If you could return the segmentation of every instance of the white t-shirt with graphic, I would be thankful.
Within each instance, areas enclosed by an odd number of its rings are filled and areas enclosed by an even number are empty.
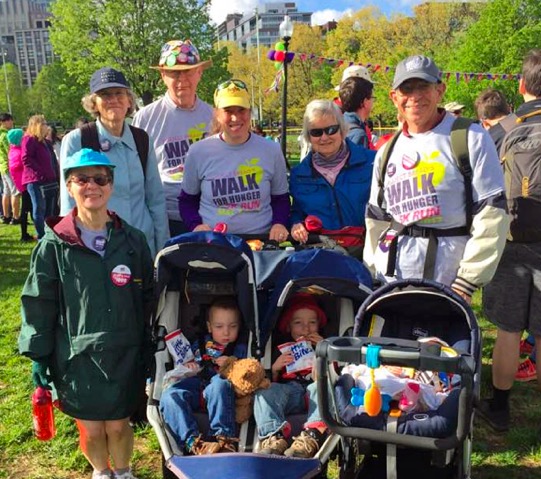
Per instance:
[[[444,229],[466,226],[464,179],[452,155],[450,141],[450,131],[455,118],[448,113],[439,125],[429,132],[408,136],[402,134],[395,144],[385,172],[384,187],[385,202],[383,207],[395,220],[404,225],[416,224],[420,226]],[[475,124],[470,127],[468,135],[468,145],[473,176],[472,180],[473,202],[480,202],[504,191],[504,180],[497,153],[492,139],[480,126]],[[454,281],[468,236],[439,237],[434,280],[450,285]],[[428,239],[400,236],[398,244],[396,272],[398,278],[419,278],[423,276],[424,261]],[[389,242],[381,238],[375,256],[376,269],[381,280],[387,269],[387,257]],[[375,177],[379,177],[382,148],[376,157],[371,192],[370,203],[377,206],[378,185]]]
[[[191,145],[207,136],[210,128],[213,112],[212,107],[198,98],[193,109],[182,109],[177,107],[166,92],[164,97],[141,109],[135,114],[132,125],[144,129],[152,139],[158,163],[158,167],[166,198],[168,218],[172,220],[180,220],[180,215],[178,209],[178,197],[180,193],[186,155]]]
[[[199,213],[204,223],[212,227],[217,223],[226,223],[228,227],[227,232],[232,233],[248,234],[269,233],[272,218],[271,195],[279,195],[288,193],[288,185],[285,161],[279,144],[272,143],[257,135],[252,134],[247,142],[240,145],[231,145],[220,139],[219,135],[212,136],[192,146],[186,159],[182,189],[186,193],[192,195],[201,195]]]

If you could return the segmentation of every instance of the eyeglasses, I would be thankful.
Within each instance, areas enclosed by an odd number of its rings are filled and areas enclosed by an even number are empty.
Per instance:
[[[182,70],[162,70],[163,75],[173,80],[177,81],[183,77],[191,77],[193,76],[201,70],[197,67],[198,68],[194,68]]]
[[[340,129],[340,127],[337,123],[336,125],[332,125],[324,128],[316,128],[308,130],[309,135],[313,137],[319,137],[323,136],[324,132],[327,136],[330,136],[336,134]]]
[[[80,186],[83,186],[87,184],[92,180],[96,185],[101,186],[105,186],[110,183],[112,183],[113,179],[111,176],[103,174],[98,174],[93,176],[81,174],[75,174],[71,176],[70,180]]]
[[[112,98],[120,99],[125,97],[127,93],[127,91],[123,89],[124,90],[112,91],[101,91],[97,93],[97,97],[98,96],[102,99],[108,101],[114,99]]]
[[[216,91],[219,91],[228,88],[230,85],[234,85],[241,89],[245,90],[249,90],[246,84],[241,80],[235,79],[231,79],[221,83],[217,86]]]

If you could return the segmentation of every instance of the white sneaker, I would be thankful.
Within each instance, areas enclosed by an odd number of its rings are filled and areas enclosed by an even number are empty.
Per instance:
[[[104,471],[98,471],[94,470],[92,474],[92,479],[112,479],[113,477],[113,472],[109,469],[108,469]]]
[[[114,473],[114,479],[138,479],[131,473],[133,472],[129,471],[121,474]]]

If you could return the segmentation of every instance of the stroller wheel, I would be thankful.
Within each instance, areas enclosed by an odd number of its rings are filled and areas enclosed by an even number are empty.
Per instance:
[[[360,452],[359,439],[344,439],[341,444],[341,454],[339,458],[339,466],[340,464],[339,475],[339,479],[357,479],[362,465],[362,459],[363,457]]]

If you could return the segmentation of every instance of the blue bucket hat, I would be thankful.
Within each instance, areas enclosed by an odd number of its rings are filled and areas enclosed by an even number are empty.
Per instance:
[[[64,174],[69,170],[85,167],[96,166],[105,166],[112,170],[116,167],[110,161],[108,157],[102,153],[88,148],[83,148],[67,158],[62,167]]]
[[[108,88],[124,88],[129,89],[129,85],[123,73],[110,67],[104,67],[94,72],[90,80],[90,92],[95,93]]]

